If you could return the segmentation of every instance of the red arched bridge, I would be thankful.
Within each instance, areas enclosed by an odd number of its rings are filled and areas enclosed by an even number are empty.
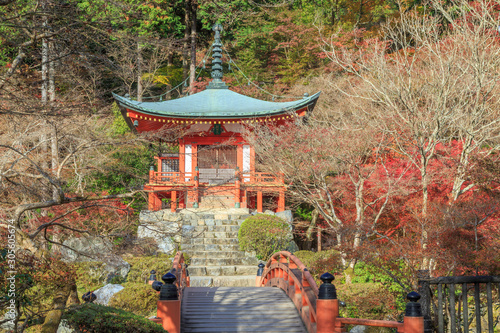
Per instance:
[[[213,332],[236,332],[337,333],[346,332],[346,325],[362,325],[394,328],[401,333],[424,333],[424,320],[418,301],[419,295],[413,292],[408,295],[408,302],[403,322],[347,318],[339,317],[339,307],[332,275],[327,272],[321,276],[322,283],[319,288],[310,273],[297,257],[285,250],[274,254],[266,265],[260,263],[256,278],[256,287],[190,287],[189,277],[182,252],[178,252],[174,259],[172,271],[162,276],[163,284],[151,277],[150,282],[155,290],[159,291],[159,299],[157,307],[157,318],[151,319],[164,327],[169,333],[194,332],[206,333]]]

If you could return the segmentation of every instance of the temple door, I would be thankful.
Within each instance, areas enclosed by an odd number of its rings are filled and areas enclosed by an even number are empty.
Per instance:
[[[199,145],[197,155],[200,178],[200,182],[212,184],[219,184],[231,182],[231,183],[235,181],[235,169],[237,165],[237,146],[221,146]]]

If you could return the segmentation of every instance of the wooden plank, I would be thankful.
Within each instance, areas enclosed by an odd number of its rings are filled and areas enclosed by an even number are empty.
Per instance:
[[[493,315],[493,311],[491,283],[487,283],[487,302],[488,322],[488,331],[489,333],[493,333],[494,331]]]
[[[444,333],[444,328],[443,309],[443,291],[442,284],[438,284],[438,310],[437,308],[438,314],[438,332],[440,333]]]
[[[500,276],[460,276],[456,277],[440,277],[427,280],[431,284],[440,284],[438,283],[447,284],[454,284],[471,283],[469,284],[476,283],[489,283],[487,282],[496,283],[500,283]]]
[[[462,292],[463,312],[463,325],[464,329],[463,331],[464,333],[468,333],[469,331],[468,312],[468,307],[467,288],[467,283],[463,283],[462,286]]]
[[[476,330],[477,332],[481,332],[481,322],[480,303],[480,288],[479,283],[474,283],[474,292],[475,306],[476,326]]]
[[[452,333],[456,333],[456,322],[455,303],[455,285],[450,283],[449,288],[449,303],[450,323],[450,328]]]

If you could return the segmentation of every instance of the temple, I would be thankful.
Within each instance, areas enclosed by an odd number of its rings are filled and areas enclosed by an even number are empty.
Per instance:
[[[144,190],[149,193],[148,209],[154,211],[162,209],[169,205],[172,211],[184,208],[195,208],[212,205],[217,201],[231,207],[256,209],[262,213],[265,202],[269,204],[277,211],[283,211],[285,207],[285,195],[286,187],[282,176],[256,171],[256,156],[253,148],[242,135],[245,130],[257,124],[272,127],[280,126],[307,116],[313,109],[319,97],[319,92],[311,96],[305,94],[303,99],[289,102],[270,102],[256,99],[231,91],[222,79],[222,45],[220,39],[221,25],[214,25],[215,39],[213,45],[212,80],[204,91],[177,99],[157,102],[141,102],[113,94],[128,125],[135,132],[162,132],[162,130],[175,128],[181,130],[182,135],[178,140],[179,153],[175,154],[161,154],[155,157],[157,165],[150,170],[148,183],[144,186]]]

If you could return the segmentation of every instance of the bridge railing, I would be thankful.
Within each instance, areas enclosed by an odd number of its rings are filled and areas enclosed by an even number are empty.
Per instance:
[[[149,283],[152,285],[153,289],[158,291],[160,295],[157,304],[157,316],[152,320],[157,323],[162,325],[162,327],[170,333],[180,333],[181,329],[181,305],[184,288],[189,287],[190,283],[189,275],[183,253],[179,251],[174,257],[172,269],[166,274],[162,276],[163,283],[156,281],[150,282],[157,277],[152,273]]]
[[[261,276],[257,276],[256,286],[261,287],[278,287],[286,292],[297,308],[300,315],[309,332],[315,332],[317,319],[316,310],[316,303],[318,291],[318,287],[312,276],[303,263],[294,255],[286,251],[282,251],[274,254],[265,266],[260,266]]]
[[[346,325],[359,325],[394,328],[400,333],[424,333],[424,320],[418,300],[420,296],[415,292],[410,293],[407,297],[410,301],[407,305],[403,322],[361,319],[357,318],[343,318],[339,316],[339,303],[337,298],[335,286],[331,283],[334,279],[333,275],[326,273],[321,276],[322,283],[319,288],[310,273],[302,262],[294,255],[286,251],[282,251],[274,254],[266,264],[259,264],[256,281],[256,287],[279,287],[289,296],[294,303],[309,333],[339,333],[346,332]]]

